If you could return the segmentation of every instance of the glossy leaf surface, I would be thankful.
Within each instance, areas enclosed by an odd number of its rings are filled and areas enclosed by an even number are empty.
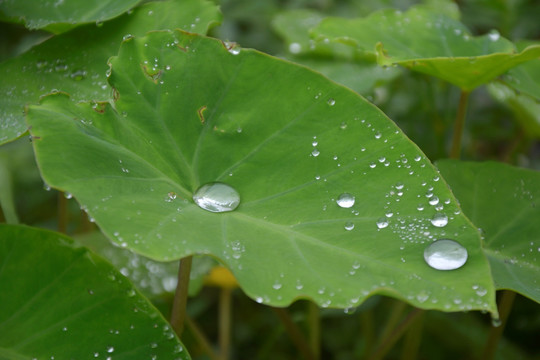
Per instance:
[[[30,29],[37,29],[46,28],[54,31],[60,29],[68,28],[80,23],[101,22],[108,20],[122,14],[137,4],[141,0],[125,0],[121,1],[109,0],[58,0],[52,1],[30,0],[4,0],[0,2],[0,14],[4,17],[15,20],[22,23]]]
[[[190,359],[188,355],[170,327],[153,306],[135,290],[130,282],[106,261],[85,249],[74,245],[72,240],[58,233],[21,226],[0,225],[0,283],[2,287],[0,294],[0,359],[77,359],[104,358],[122,359],[145,358]]]
[[[46,183],[72,193],[109,238],[122,246],[158,260],[172,260],[196,253],[214,255],[230,268],[246,293],[261,303],[283,306],[298,298],[312,297],[320,306],[355,307],[374,292],[401,298],[421,307],[445,310],[480,309],[495,311],[493,287],[486,258],[481,251],[478,232],[460,212],[454,198],[429,161],[381,111],[355,93],[306,68],[253,51],[231,47],[221,41],[179,32],[154,32],[143,38],[126,40],[112,63],[110,82],[116,93],[114,104],[75,104],[64,94],[51,95],[29,109],[28,119],[38,162]],[[433,240],[450,237],[466,247],[469,257],[464,267],[453,271],[440,271],[430,268],[423,259],[424,250]],[[219,213],[202,210],[191,198],[202,185],[217,182],[229,185],[241,195],[237,210]],[[446,215],[448,223],[433,225],[432,219],[438,213]],[[482,287],[487,293],[478,296],[472,286]],[[346,193],[355,197],[339,207]]]
[[[495,283],[498,289],[508,289],[513,290],[540,303],[540,224],[540,208],[539,204],[540,194],[540,172],[518,168],[493,162],[479,163],[446,160],[437,162],[438,167],[451,186],[465,213],[483,232],[484,240],[484,250],[489,258]]]
[[[399,64],[417,71],[446,80],[466,91],[470,91],[523,62],[538,58],[540,54],[540,46],[531,46],[518,53],[513,45],[509,40],[502,38],[496,31],[474,38],[463,24],[443,14],[437,13],[418,7],[402,12],[389,9],[374,13],[367,17],[354,19],[334,18],[325,19],[312,32],[317,39],[330,39],[350,44],[365,51],[375,53],[379,64],[385,66]]]
[[[189,0],[187,1],[166,1],[147,4],[136,9],[132,12],[99,27],[88,25],[50,39],[18,57],[0,64],[0,71],[4,79],[0,83],[0,92],[4,94],[0,102],[0,144],[13,140],[26,131],[24,120],[24,105],[38,102],[40,96],[56,90],[68,92],[74,101],[87,100],[107,100],[110,96],[110,90],[106,80],[106,74],[108,70],[107,60],[117,53],[123,37],[140,36],[151,30],[178,28],[205,34],[211,26],[219,21],[220,15],[217,7],[208,1]]]

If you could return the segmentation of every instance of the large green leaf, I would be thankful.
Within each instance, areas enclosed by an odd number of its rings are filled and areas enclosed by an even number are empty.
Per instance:
[[[404,13],[390,9],[377,12],[367,17],[354,19],[330,18],[323,20],[312,32],[319,39],[337,40],[376,54],[378,63],[384,66],[398,64],[426,74],[438,77],[458,86],[464,90],[469,91],[489,81],[520,63],[540,57],[540,45],[531,46],[518,53],[511,42],[503,38],[496,32],[474,38],[463,24],[443,14],[430,11],[420,7],[414,7]]]
[[[540,59],[537,59],[527,62],[508,71],[508,73],[504,76],[503,81],[509,86],[510,86],[519,92],[527,95],[539,101],[540,101]],[[525,49],[530,46],[540,46],[540,42],[525,41],[517,43],[518,49]]]
[[[56,90],[65,91],[71,94],[73,100],[107,100],[111,93],[106,81],[107,63],[108,58],[116,54],[123,37],[142,35],[151,30],[180,28],[193,32],[204,33],[221,18],[216,6],[206,0],[186,0],[149,3],[113,21],[105,23],[100,27],[90,25],[79,28],[51,39],[20,56],[0,64],[0,72],[3,77],[0,87],[0,92],[4,95],[0,101],[0,144],[13,140],[26,131],[23,114],[24,106],[30,103],[37,103],[40,95]]]
[[[5,18],[15,20],[24,24],[30,29],[38,29],[45,28],[54,31],[61,31],[81,23],[100,22],[113,18],[125,12],[137,4],[141,0],[125,0],[121,1],[109,0],[55,0],[54,2],[37,0],[4,0],[0,2],[0,15]]]
[[[540,208],[539,204],[540,194],[540,172],[517,168],[494,162],[479,163],[444,160],[438,162],[437,165],[459,200],[464,211],[475,224],[481,228],[484,235],[484,250],[489,258],[495,283],[498,289],[511,289],[540,303],[540,220]]]
[[[354,307],[372,294],[384,294],[404,299],[417,306],[442,310],[485,309],[495,312],[493,285],[477,231],[461,213],[452,194],[424,155],[382,112],[355,93],[306,68],[250,50],[233,48],[218,40],[178,31],[150,33],[147,37],[125,40],[117,57],[112,59],[110,82],[116,93],[114,104],[74,103],[63,93],[45,97],[40,106],[30,106],[28,116],[37,159],[46,183],[72,193],[112,241],[157,260],[172,260],[196,253],[217,256],[231,269],[246,293],[260,302],[283,306],[298,298],[311,297],[321,306]],[[424,262],[424,249],[435,240],[448,237],[456,240],[468,250],[469,259],[465,266],[453,271],[434,270]],[[191,198],[200,186],[217,181],[230,185],[240,193],[240,205],[235,211],[216,213],[201,209]],[[342,208],[335,202],[344,193],[355,195],[354,207]],[[432,220],[439,212],[449,218],[447,226],[435,227]],[[486,290],[478,295],[475,286]]]
[[[57,233],[28,227],[0,225],[0,352],[1,359],[84,359],[97,358],[130,359],[137,358],[190,359],[188,355],[170,327],[153,306],[133,288],[131,283],[108,263],[86,249],[74,245],[71,239]]]

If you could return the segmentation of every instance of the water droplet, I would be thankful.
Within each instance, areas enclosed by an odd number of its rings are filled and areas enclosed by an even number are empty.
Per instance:
[[[436,213],[431,220],[431,222],[434,226],[439,227],[443,227],[447,225],[448,223],[448,216],[442,213]]]
[[[193,196],[193,199],[198,206],[205,210],[212,212],[225,212],[232,211],[237,208],[240,202],[240,197],[237,191],[229,185],[218,182],[212,182],[214,183],[209,183],[202,186],[197,190]]]
[[[319,156],[320,155],[320,151],[317,149],[313,149],[313,151],[311,153],[312,156],[315,157]]]
[[[349,231],[353,230],[355,225],[353,225],[355,224],[351,222],[347,222],[345,225],[345,230]]]
[[[71,193],[67,192],[65,192],[64,195],[66,199],[71,199],[73,197]]]
[[[382,136],[382,134],[378,132],[375,134],[375,138],[378,139],[380,139]]]
[[[345,129],[347,128],[347,124],[344,122],[343,121],[340,125],[340,128],[344,130]]]
[[[498,327],[502,325],[502,320],[501,322],[500,318],[492,318],[491,322],[493,327]]]
[[[499,32],[497,30],[493,30],[488,33],[488,36],[491,41],[495,41],[499,40],[500,36]]]
[[[114,347],[112,346],[108,346],[107,348],[107,352],[110,353],[114,352]]]
[[[467,250],[460,244],[454,240],[446,239],[440,239],[430,244],[424,251],[424,258],[428,265],[437,270],[451,270],[458,269],[466,263],[468,256]]]
[[[332,98],[330,98],[327,102],[329,106],[334,106],[335,104],[335,100]]]
[[[386,228],[387,227],[389,223],[387,219],[385,218],[380,218],[376,223],[377,227],[380,229]]]
[[[282,284],[278,282],[277,282],[275,283],[274,283],[272,287],[274,288],[272,289],[278,290],[282,288]]]
[[[78,81],[85,79],[87,75],[87,72],[84,70],[75,70],[77,71],[73,71],[70,75],[71,79]]]
[[[166,197],[165,200],[167,202],[171,202],[176,199],[177,195],[175,192],[169,192]]]
[[[342,193],[338,198],[336,201],[339,207],[340,206],[342,208],[349,208],[353,206],[355,202],[355,197],[352,195],[348,193]]]
[[[302,48],[301,44],[294,42],[289,45],[289,51],[293,54],[299,54],[301,52]]]
[[[430,205],[437,205],[439,202],[439,198],[437,196],[433,196],[428,200],[430,201],[428,201]]]

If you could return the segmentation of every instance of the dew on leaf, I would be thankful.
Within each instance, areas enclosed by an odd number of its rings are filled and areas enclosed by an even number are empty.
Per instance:
[[[385,218],[380,218],[376,223],[377,227],[380,229],[386,228],[389,224],[388,220]]]
[[[424,251],[424,258],[427,264],[431,267],[438,270],[454,270],[459,268],[466,263],[468,256],[467,250],[460,244],[454,240],[446,239],[440,239],[430,244]]]
[[[437,213],[432,217],[431,222],[434,226],[439,227],[443,227],[447,225],[448,223],[448,216],[442,213]]]
[[[327,102],[329,106],[334,106],[335,104],[335,100],[332,98],[330,98]]]
[[[313,151],[311,153],[312,156],[315,157],[319,156],[320,155],[320,151],[317,149],[313,149]]]
[[[203,209],[212,212],[226,212],[235,210],[238,206],[240,202],[240,197],[237,191],[229,185],[218,182],[212,182],[202,186],[197,190],[193,196],[193,199],[196,204]]]
[[[340,206],[342,208],[350,208],[354,205],[355,201],[355,197],[352,195],[348,193],[342,193],[337,199],[336,201],[339,207]]]
[[[293,54],[299,54],[301,52],[302,48],[301,44],[297,43],[291,43],[289,46],[289,51]]]
[[[433,196],[428,200],[430,201],[428,201],[430,205],[437,205],[439,202],[439,198],[437,196]]]
[[[355,226],[354,223],[350,222],[347,222],[344,227],[345,229],[345,230],[349,231],[353,230]]]

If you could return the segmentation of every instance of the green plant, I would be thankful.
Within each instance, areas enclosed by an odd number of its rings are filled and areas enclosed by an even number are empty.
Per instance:
[[[404,11],[363,9],[367,16],[348,20],[327,16],[342,11],[335,3],[324,9],[277,11],[270,26],[285,39],[286,55],[292,62],[239,46],[214,27],[222,18],[215,4],[201,0],[177,1],[147,2],[128,11],[107,6],[100,15],[69,10],[33,13],[10,2],[0,4],[2,18],[57,34],[0,64],[4,76],[0,136],[4,144],[0,166],[2,211],[8,225],[0,225],[0,284],[5,291],[0,295],[0,356],[7,358],[190,358],[228,358],[231,354],[231,311],[236,303],[255,320],[239,319],[256,334],[271,308],[283,326],[263,340],[246,335],[240,358],[293,357],[296,352],[276,339],[285,330],[303,358],[399,358],[394,345],[403,337],[403,359],[444,357],[451,351],[462,357],[529,357],[527,340],[520,345],[499,341],[516,293],[540,302],[538,280],[540,175],[535,171],[494,162],[473,163],[458,158],[506,160],[526,159],[536,168],[533,146],[538,135],[537,109],[540,44],[528,42],[515,45],[495,31],[476,38],[459,20],[459,8],[448,1],[427,2]],[[479,117],[494,134],[490,144],[509,143],[500,157],[495,150],[479,151],[474,138],[483,131],[466,127],[467,105],[475,117],[481,109],[473,105],[488,100],[495,109]],[[219,316],[218,353],[193,319],[206,322],[205,314],[215,310]],[[497,112],[520,119],[500,134]],[[343,333],[350,317],[359,319],[350,332],[363,339],[332,336],[331,332]],[[443,341],[436,328],[448,329],[465,346]],[[58,189],[57,203],[51,192],[35,190],[35,181],[18,181],[42,178],[47,189]],[[491,327],[469,310],[488,312],[498,326]],[[36,227],[55,227],[77,240]],[[527,327],[539,322],[537,304]],[[32,150],[18,139],[29,132]],[[72,346],[83,338],[99,339],[91,344]],[[427,348],[422,338],[440,344],[440,349]],[[210,282],[219,285],[218,296],[209,289]],[[224,2],[225,22],[232,5]],[[305,332],[291,313],[308,325]],[[19,218],[35,227],[15,225]],[[495,290],[502,290],[498,309]],[[440,312],[458,312],[453,318]],[[451,132],[450,151],[445,145]]]

